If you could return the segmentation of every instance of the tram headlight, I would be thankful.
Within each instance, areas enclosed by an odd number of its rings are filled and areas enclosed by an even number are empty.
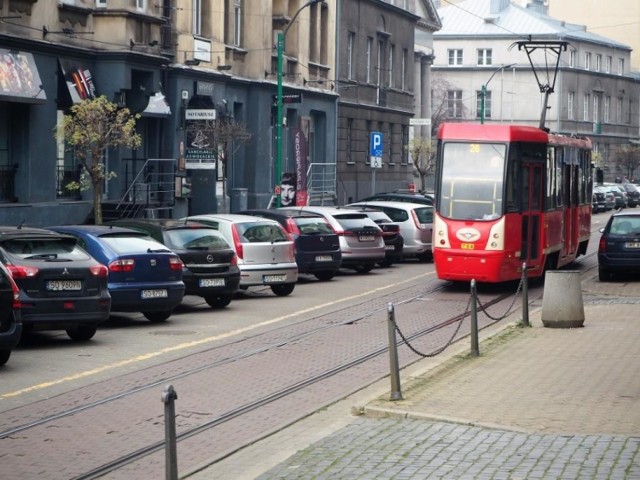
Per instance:
[[[494,241],[494,242],[491,243],[492,248],[497,248],[498,244],[498,243]]]

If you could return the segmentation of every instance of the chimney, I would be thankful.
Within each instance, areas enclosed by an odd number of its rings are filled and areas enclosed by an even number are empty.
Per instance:
[[[498,14],[503,10],[509,6],[510,2],[509,0],[490,0],[490,14]]]
[[[529,3],[528,3],[526,8],[531,10],[537,13],[548,16],[548,5],[545,4],[545,0],[533,0]]]

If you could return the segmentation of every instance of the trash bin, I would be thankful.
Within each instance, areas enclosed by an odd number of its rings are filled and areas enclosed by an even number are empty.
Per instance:
[[[231,194],[231,207],[230,211],[233,213],[240,211],[246,210],[248,207],[248,188],[233,188]]]
[[[574,328],[583,326],[585,318],[582,294],[581,289],[581,280],[579,271],[562,271],[547,271],[545,275],[542,312],[541,318],[544,326],[551,328]]]

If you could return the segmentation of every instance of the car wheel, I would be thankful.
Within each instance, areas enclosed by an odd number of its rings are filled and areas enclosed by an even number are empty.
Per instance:
[[[206,297],[205,296],[205,300],[208,305],[213,308],[223,308],[229,305],[232,299],[232,295],[211,295]]]
[[[598,272],[600,281],[607,281],[611,279],[611,274],[609,271],[602,267],[599,267]]]
[[[11,350],[0,350],[0,366],[6,364],[9,359],[11,354]]]
[[[428,252],[426,253],[422,253],[417,255],[418,260],[421,262],[425,263],[430,261],[434,258],[433,257],[432,253]]]
[[[314,273],[314,275],[318,280],[323,281],[328,281],[332,279],[335,275],[335,272],[331,271],[324,271],[322,272],[318,272]]]
[[[287,296],[293,292],[295,285],[295,283],[285,283],[287,284],[271,285],[271,289],[274,294],[278,296]]]
[[[172,312],[171,310],[169,311],[162,311],[146,312],[142,312],[143,316],[153,323],[157,323],[162,322],[168,319],[171,316]]]
[[[371,263],[367,263],[369,264],[361,264],[354,266],[355,271],[362,274],[368,273],[373,269],[375,264]]]
[[[65,330],[67,334],[72,340],[81,342],[90,340],[95,334],[97,330],[97,326],[94,325],[73,327]]]

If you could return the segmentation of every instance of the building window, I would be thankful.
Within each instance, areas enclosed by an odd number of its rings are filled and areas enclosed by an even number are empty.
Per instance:
[[[462,65],[463,63],[463,50],[461,49],[449,49],[448,52],[448,64],[452,66],[455,65]]]
[[[146,0],[136,0],[136,6],[137,10],[143,11],[146,10]],[[105,2],[104,1],[106,7],[106,0]]]
[[[192,8],[193,12],[192,23],[192,35],[201,35],[202,19],[202,9],[201,0],[192,0]]]
[[[394,86],[394,77],[393,75],[394,71],[393,66],[394,58],[395,46],[390,44],[388,62],[388,84],[389,88],[393,88]]]
[[[612,63],[612,57],[610,56],[606,56],[605,61],[605,72],[607,73],[611,73]]]
[[[622,97],[618,97],[616,100],[616,123],[621,124],[622,122],[622,111],[623,101]]]
[[[449,118],[462,118],[462,90],[448,90],[447,93],[447,114]]]
[[[583,108],[583,120],[588,122],[589,118],[589,109],[591,100],[590,95],[591,94],[586,94],[584,95]]]
[[[404,125],[401,125],[401,164],[405,165],[408,164],[408,136],[409,138],[408,131],[408,126]]]
[[[601,65],[602,55],[598,54],[595,57],[595,71],[600,72],[601,70]]]
[[[609,123],[610,121],[610,96],[605,96],[604,101],[603,111],[603,115],[604,123]]]
[[[347,45],[347,79],[352,80],[353,78],[353,60],[355,40],[355,32],[348,32]]]
[[[96,0],[96,7],[99,8],[106,8],[107,6],[107,0]]]
[[[567,114],[567,118],[570,120],[574,120],[574,112],[575,96],[574,92],[569,92],[568,95]]]
[[[573,68],[575,67],[575,61],[576,51],[574,50],[570,50],[570,54],[569,65],[572,69]]]
[[[241,0],[234,0],[233,21],[234,28],[233,39],[233,46],[242,46],[242,9]]]
[[[373,37],[367,37],[366,60],[366,83],[371,83],[372,54],[373,42]]]
[[[477,65],[480,66],[485,66],[492,65],[492,49],[477,49]]]
[[[586,70],[590,70],[591,66],[591,53],[589,52],[585,52],[584,63],[584,69]]]
[[[618,75],[623,75],[624,73],[624,60],[623,58],[619,58],[618,61]]]
[[[491,118],[491,91],[485,91],[484,108],[484,118]],[[477,109],[476,116],[478,118],[482,118],[482,90],[476,92],[477,99],[476,104]]]
[[[408,51],[407,49],[403,49],[402,57],[401,78],[401,87],[403,91],[407,90],[407,85],[406,81],[407,77],[407,70],[408,64],[407,60],[408,56]]]
[[[593,99],[593,122],[598,124],[599,120],[599,95],[594,94]]]
[[[383,58],[383,52],[384,44],[382,40],[378,40],[377,48],[376,81],[376,85],[381,86],[382,84],[382,80]]]

